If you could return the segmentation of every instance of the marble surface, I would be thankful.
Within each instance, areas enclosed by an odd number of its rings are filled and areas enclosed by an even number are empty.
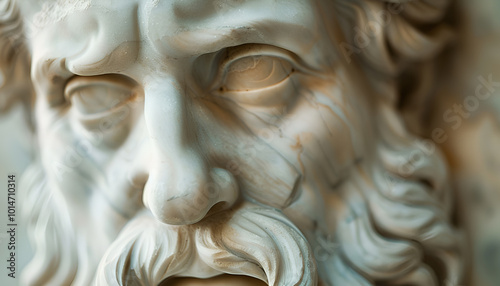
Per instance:
[[[500,284],[500,183],[496,174],[499,167],[500,120],[500,26],[498,1],[369,1],[233,0],[187,1],[0,0],[0,133],[0,168],[2,176],[18,173],[17,215],[19,220],[16,279],[6,278],[6,285],[341,285],[493,286]],[[0,226],[0,256],[6,258],[6,217]],[[1,200],[0,213],[6,213],[7,201]],[[10,272],[2,266],[1,279]]]

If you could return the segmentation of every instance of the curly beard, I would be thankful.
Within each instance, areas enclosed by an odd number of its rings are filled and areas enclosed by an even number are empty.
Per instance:
[[[45,175],[40,165],[36,164],[25,174],[23,185],[29,189],[24,194],[24,207],[30,220],[29,230],[35,249],[35,256],[24,272],[23,285],[90,285],[157,285],[173,277],[188,277],[207,278],[222,274],[245,275],[259,279],[270,285],[317,285],[319,279],[324,285],[456,285],[461,282],[463,262],[461,258],[461,234],[451,225],[452,194],[446,183],[446,167],[438,150],[424,150],[413,137],[404,130],[391,107],[380,104],[377,121],[379,135],[374,158],[355,165],[347,181],[333,191],[340,196],[342,206],[336,210],[334,233],[323,233],[317,229],[298,229],[284,213],[274,208],[245,202],[224,213],[213,215],[196,224],[188,226],[171,226],[160,223],[147,211],[138,214],[124,226],[102,257],[91,259],[88,246],[97,242],[78,236],[82,232],[69,221],[68,207],[45,182]],[[335,208],[327,203],[326,208]]]
[[[188,277],[207,278],[222,274],[245,275],[259,279],[271,285],[317,285],[316,265],[308,242],[297,228],[278,210],[245,202],[234,210],[211,216],[199,223],[188,226],[171,226],[159,222],[147,211],[140,213],[127,223],[102,257],[98,266],[89,263],[88,245],[98,242],[81,240],[77,236],[78,230],[69,222],[66,208],[61,201],[58,201],[45,182],[43,172],[39,165],[34,165],[24,176],[24,185],[29,189],[23,194],[26,200],[24,212],[29,218],[29,230],[32,243],[35,247],[35,256],[24,270],[22,280],[24,285],[88,285],[92,282],[96,285],[157,285],[172,277]]]
[[[373,108],[377,110],[374,122],[379,135],[375,147],[375,156],[355,166],[347,181],[332,191],[340,197],[342,208],[335,212],[335,230],[333,234],[315,233],[313,239],[309,239],[316,257],[320,279],[327,285],[458,285],[462,284],[464,266],[463,255],[464,238],[461,232],[452,224],[453,194],[447,183],[447,169],[440,151],[431,143],[414,137],[406,131],[396,113],[390,105],[380,102]]]
[[[412,180],[390,166],[396,166],[395,150],[390,150],[382,142],[381,153],[387,168],[373,168],[367,177],[368,168],[360,165],[340,189],[346,207],[345,216],[339,216],[333,241],[334,248],[325,247],[325,236],[318,233],[308,242],[304,236],[282,212],[272,208],[245,203],[230,211],[208,217],[200,223],[189,226],[169,226],[156,221],[148,211],[144,211],[128,222],[100,260],[99,265],[85,265],[87,255],[85,244],[96,243],[79,239],[76,230],[68,220],[65,207],[61,205],[42,182],[43,174],[40,168],[32,168],[25,177],[27,185],[32,187],[26,195],[25,204],[31,224],[31,238],[36,250],[35,256],[24,272],[24,285],[82,285],[93,281],[97,285],[157,285],[171,277],[191,277],[206,278],[221,274],[245,275],[259,279],[271,285],[317,285],[317,275],[325,285],[419,285],[457,285],[461,277],[460,236],[449,222],[450,194],[439,181],[424,182]],[[415,176],[431,168],[440,169],[438,157],[434,156],[424,165],[420,165],[411,173]]]

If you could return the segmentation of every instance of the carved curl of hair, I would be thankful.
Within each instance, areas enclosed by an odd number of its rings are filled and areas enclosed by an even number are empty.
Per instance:
[[[21,101],[27,104],[29,101],[31,93],[31,89],[29,73],[30,63],[29,52],[24,43],[23,22],[18,8],[14,1],[10,0],[0,0],[0,79],[0,112],[5,112],[16,102]]]
[[[414,64],[431,60],[447,46],[453,38],[452,28],[443,20],[449,10],[450,0],[405,0],[377,1],[357,0],[351,1],[339,0],[338,11],[341,25],[347,41],[357,49],[353,52],[358,54],[362,62],[369,68],[381,73],[391,76],[396,76],[412,68]]]
[[[416,133],[422,133],[422,127],[418,123],[424,120],[426,111],[425,107],[440,79],[437,69],[440,63],[440,56],[443,52],[451,47],[456,37],[453,17],[452,0],[337,0],[335,9],[337,13],[341,29],[346,41],[340,44],[340,50],[349,61],[357,60],[369,76],[373,90],[379,94],[381,98],[386,98],[401,109],[407,125],[410,130]]]

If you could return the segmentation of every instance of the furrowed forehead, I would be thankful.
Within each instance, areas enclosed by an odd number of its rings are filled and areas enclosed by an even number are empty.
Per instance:
[[[198,54],[217,50],[224,46],[235,45],[242,41],[254,42],[279,43],[298,49],[311,44],[317,36],[317,24],[315,14],[315,10],[310,1],[298,0],[278,0],[274,1],[264,0],[184,0],[186,1],[177,0],[173,1],[151,1],[145,3],[142,15],[144,25],[143,29],[149,40],[160,50],[165,52],[179,55],[186,54]]]
[[[103,0],[97,1],[55,0],[43,3],[41,10],[32,18],[45,25],[41,28],[43,35],[39,37],[33,60],[41,62],[56,58],[66,58],[67,67],[74,73],[85,75],[95,73],[96,67],[95,63],[106,64],[116,61],[113,69],[105,72],[119,72],[137,58],[139,51],[146,45],[150,45],[160,54],[165,57],[182,57],[193,56],[216,51],[225,47],[251,43],[262,43],[279,46],[301,55],[313,54],[311,50],[318,40],[318,20],[314,1],[294,0],[170,0],[166,1],[156,0]]]
[[[237,27],[249,22],[270,21],[301,25],[305,28],[315,29],[316,24],[314,12],[315,1],[306,0],[174,0],[51,0],[29,0],[20,2],[25,11],[29,11],[29,22],[39,28],[43,28],[47,25],[61,21],[70,15],[84,11],[95,10],[117,10],[124,6],[130,6],[134,4],[141,11],[142,21],[146,21],[154,25],[175,24],[179,29],[192,30],[203,25],[208,28]]]

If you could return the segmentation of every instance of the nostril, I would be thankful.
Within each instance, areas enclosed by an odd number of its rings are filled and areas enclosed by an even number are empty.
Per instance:
[[[213,181],[214,186],[218,189],[218,201],[226,203],[229,207],[234,204],[238,197],[239,193],[238,186],[236,180],[232,174],[228,171],[224,169],[220,168],[213,168],[211,171],[211,177]]]
[[[236,203],[239,193],[235,178],[226,170],[218,168],[215,168],[211,170],[210,176],[212,181],[207,183],[200,192],[199,195],[203,198],[211,200],[205,214],[200,214],[200,217],[195,222],[228,209]]]
[[[425,178],[419,178],[417,181],[424,186],[429,189],[434,189],[434,184],[431,179]]]
[[[221,212],[230,208],[233,205],[226,202],[219,202],[214,205],[213,205],[209,211],[205,216],[205,217],[209,217],[213,215]]]
[[[152,174],[147,184],[144,199],[147,203],[146,205],[157,219],[167,224],[176,225],[180,225],[193,224],[201,220],[205,217],[224,210],[232,206],[238,198],[238,192],[236,180],[228,171],[218,168],[213,168],[204,175],[203,173],[187,172],[184,176],[172,178],[168,183],[154,179],[164,178],[158,174]]]
[[[128,181],[130,185],[137,189],[144,189],[145,186],[148,180],[149,176],[147,173],[143,173],[137,174],[129,173],[128,177]]]

